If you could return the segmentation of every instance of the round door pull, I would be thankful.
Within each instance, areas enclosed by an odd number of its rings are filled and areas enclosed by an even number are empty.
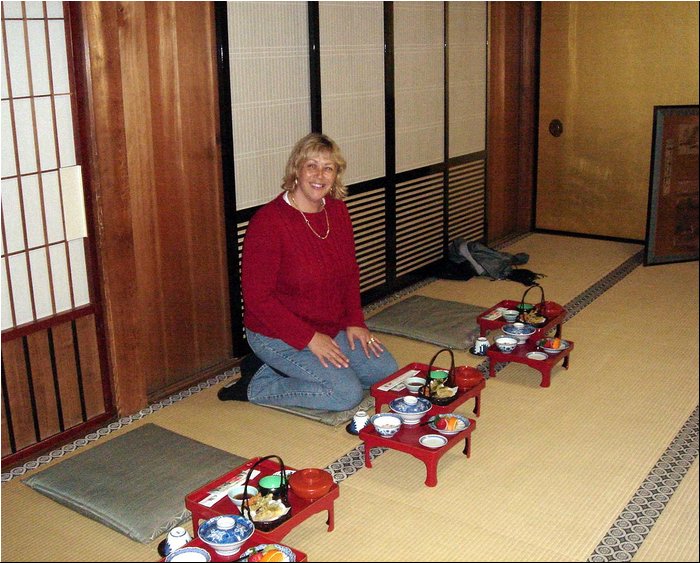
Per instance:
[[[563,123],[558,119],[553,119],[549,125],[549,131],[552,136],[557,137],[561,136],[563,132]]]

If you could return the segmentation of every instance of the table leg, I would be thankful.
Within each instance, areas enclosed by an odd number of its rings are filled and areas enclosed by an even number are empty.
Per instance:
[[[328,516],[327,523],[328,527],[327,531],[331,533],[334,529],[334,506],[332,503],[328,510]]]
[[[473,412],[478,418],[480,415],[480,405],[481,401],[480,397],[481,393],[480,391],[475,397],[475,406]]]
[[[556,338],[560,338],[562,334],[562,323],[556,325],[556,329],[555,336]]]
[[[426,466],[427,472],[427,476],[425,482],[425,486],[433,487],[437,485],[437,468],[438,460],[432,458],[428,460],[423,460]]]
[[[379,414],[381,412],[382,408],[386,403],[380,399],[376,398],[375,399],[375,407],[374,405],[375,414]]]
[[[365,459],[365,467],[370,468],[372,467],[370,457],[370,447],[369,443],[365,441],[364,445],[365,453],[364,457]]]
[[[495,372],[495,368],[496,362],[493,358],[489,358],[489,377],[491,377],[491,378],[496,376]]]
[[[551,367],[545,365],[539,370],[542,374],[542,378],[540,386],[545,388],[550,386],[551,378]]]
[[[470,438],[471,434],[468,434],[465,438],[465,446],[463,452],[466,456],[468,458],[470,457],[471,453],[471,442]]]
[[[569,356],[568,353],[563,362],[563,367],[566,369],[568,369],[569,365],[570,354]]]

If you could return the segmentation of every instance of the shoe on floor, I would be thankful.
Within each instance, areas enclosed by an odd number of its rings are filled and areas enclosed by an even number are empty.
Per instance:
[[[243,358],[240,365],[241,377],[235,382],[224,387],[219,390],[217,395],[220,400],[224,401],[229,400],[248,401],[247,391],[250,383],[254,375],[264,363],[255,354],[251,353]]]

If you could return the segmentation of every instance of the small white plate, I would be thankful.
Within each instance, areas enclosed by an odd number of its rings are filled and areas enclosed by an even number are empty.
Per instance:
[[[426,447],[434,449],[444,446],[448,440],[444,436],[437,434],[428,434],[423,436],[419,440],[420,444]]]
[[[531,351],[526,354],[527,358],[534,360],[545,360],[548,358],[548,354],[547,354],[543,352]]]

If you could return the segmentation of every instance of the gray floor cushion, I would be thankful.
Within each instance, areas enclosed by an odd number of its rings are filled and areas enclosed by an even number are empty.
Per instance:
[[[149,543],[168,530],[192,516],[184,507],[184,499],[187,494],[209,481],[245,462],[245,458],[218,449],[149,423],[67,459],[58,462],[48,468],[25,479],[24,483],[60,503],[80,513],[116,530],[141,543]]]
[[[411,296],[388,307],[367,319],[366,324],[372,330],[405,337],[454,349],[469,349],[480,332],[475,318],[487,308],[463,303],[420,296]]]

